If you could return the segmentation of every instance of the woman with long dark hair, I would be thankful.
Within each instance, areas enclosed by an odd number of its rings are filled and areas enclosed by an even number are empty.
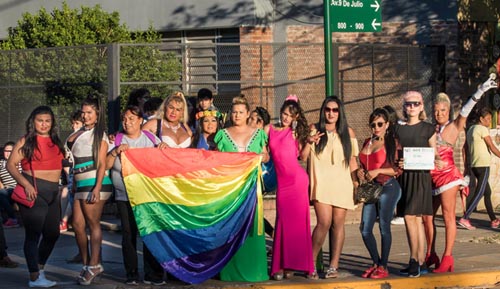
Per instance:
[[[198,112],[195,116],[196,120],[198,124],[192,140],[191,147],[194,148],[209,150],[213,150],[217,147],[214,141],[215,134],[218,132],[222,125],[221,117],[222,117],[221,113],[217,110],[206,110]]]
[[[354,131],[348,126],[343,103],[337,96],[331,96],[324,99],[320,112],[319,122],[311,126],[311,134],[307,139],[307,143],[302,153],[305,158],[309,157],[310,198],[313,202],[317,218],[317,223],[312,236],[314,258],[317,256],[325,240],[328,231],[333,230],[333,237],[330,241],[333,249],[329,266],[326,272],[325,278],[337,278],[339,261],[345,238],[345,229],[344,224],[347,210],[354,210],[353,189],[358,186],[356,171],[358,167],[356,158],[358,154],[358,146]],[[335,177],[335,185],[332,187],[332,177]]]
[[[276,203],[276,221],[273,246],[271,273],[276,281],[291,277],[291,270],[303,271],[309,276],[315,278],[314,271],[314,262],[312,256],[312,249],[310,227],[310,215],[308,195],[308,177],[306,172],[299,163],[298,158],[302,149],[305,145],[309,132],[307,122],[296,95],[292,95],[287,97],[280,110],[280,122],[269,127],[269,147],[276,171],[277,180]]]
[[[398,168],[396,163],[397,155],[397,143],[390,127],[391,125],[389,113],[383,108],[378,108],[373,111],[369,117],[369,123],[371,131],[371,137],[365,140],[363,147],[359,154],[360,162],[362,166],[357,172],[358,178],[363,181],[373,181],[383,185],[382,192],[379,199],[376,203],[364,203],[363,208],[360,229],[365,246],[369,253],[373,263],[362,275],[363,278],[379,279],[388,277],[389,273],[387,267],[389,255],[392,243],[391,224],[392,215],[397,203],[401,196],[401,189],[395,177],[401,172]],[[373,233],[373,228],[378,216],[381,239],[381,253],[378,252],[376,240]]]
[[[26,122],[26,134],[17,142],[7,163],[7,169],[12,176],[24,189],[28,200],[35,200],[32,208],[19,204],[19,208],[25,231],[24,252],[30,276],[29,287],[55,287],[56,282],[47,280],[44,273],[44,267],[52,251],[59,236],[60,204],[58,197],[59,183],[64,155],[64,148],[57,134],[57,128],[53,112],[49,106],[39,106],[33,110]],[[18,171],[17,164],[21,161],[22,173]]]
[[[112,183],[106,168],[106,158],[108,147],[108,138],[105,132],[105,109],[101,103],[100,96],[94,96],[84,100],[81,107],[84,126],[69,136],[66,144],[71,150],[74,160],[74,186],[75,196],[73,212],[73,226],[79,251],[82,258],[83,267],[77,282],[82,285],[90,285],[95,277],[103,273],[104,269],[100,263],[100,259],[102,239],[102,234],[100,222],[103,209],[107,199],[111,198],[112,188]],[[87,225],[90,231],[90,252],[88,248],[88,240],[86,230]]]

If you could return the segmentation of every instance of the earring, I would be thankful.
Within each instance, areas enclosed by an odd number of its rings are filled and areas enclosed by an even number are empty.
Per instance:
[[[292,130],[295,130],[297,127],[298,123],[295,119],[293,122],[292,120]]]

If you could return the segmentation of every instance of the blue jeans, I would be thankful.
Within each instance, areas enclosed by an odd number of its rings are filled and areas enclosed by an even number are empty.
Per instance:
[[[15,219],[16,217],[15,212],[12,205],[11,197],[13,190],[13,188],[2,188],[4,189],[0,189],[0,209],[4,209],[6,211],[8,218],[12,218]]]
[[[373,264],[387,267],[388,259],[392,242],[391,226],[391,222],[396,205],[401,196],[401,189],[399,184],[395,178],[392,178],[384,184],[382,192],[377,203],[367,204],[363,204],[362,217],[360,228],[363,240],[373,262]],[[381,255],[378,252],[376,240],[373,233],[373,228],[377,218],[377,214],[379,217],[379,226],[381,237],[382,246]]]

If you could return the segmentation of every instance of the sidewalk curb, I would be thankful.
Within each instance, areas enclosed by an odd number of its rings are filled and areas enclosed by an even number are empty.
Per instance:
[[[474,287],[487,288],[491,288],[500,283],[500,270],[484,271],[462,273],[430,274],[418,278],[395,277],[379,280],[366,279],[364,280],[346,280],[341,278],[333,281],[331,279],[326,282],[322,280],[314,283],[292,284],[284,282],[280,284],[253,285],[252,288],[256,288],[263,289],[267,288],[271,289],[284,288],[288,289],[292,288],[303,289],[301,288],[328,289],[388,289],[393,288],[416,289],[422,289],[426,288],[430,289],[439,288]],[[233,288],[241,288],[240,286],[236,287],[227,286],[226,289]]]
[[[332,281],[332,279],[326,280],[322,280],[312,283],[289,283],[286,281],[273,284],[255,284],[250,288],[261,289],[276,289],[280,288],[287,289],[293,288],[300,289],[369,289],[389,289],[394,288],[409,289],[462,288],[467,288],[471,287],[484,289],[489,288],[498,288],[495,286],[500,286],[500,269],[496,270],[459,273],[428,274],[419,278],[397,277],[392,277],[380,280],[367,279],[359,280],[346,280],[342,278]],[[224,286],[225,289],[241,289],[241,286]]]

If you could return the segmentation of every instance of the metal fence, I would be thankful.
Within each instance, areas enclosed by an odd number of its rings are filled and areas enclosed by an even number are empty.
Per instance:
[[[0,138],[0,144],[20,137],[24,132],[24,123],[30,111],[37,105],[48,104],[53,107],[58,119],[62,138],[66,137],[70,130],[68,118],[72,111],[78,107],[81,99],[90,92],[97,91],[107,96],[109,107],[108,118],[110,130],[116,129],[119,105],[124,103],[129,92],[134,88],[145,87],[152,91],[153,96],[164,97],[173,90],[182,90],[194,103],[197,91],[204,86],[214,91],[214,103],[222,111],[229,111],[232,97],[243,94],[247,97],[252,107],[262,106],[268,109],[275,121],[279,115],[280,106],[287,95],[297,94],[309,122],[317,121],[320,106],[324,97],[324,55],[323,44],[286,43],[246,44],[241,43],[167,44],[119,44],[9,51],[0,51]],[[370,44],[334,44],[334,70],[335,92],[345,101],[348,120],[361,140],[368,134],[367,119],[373,108],[390,104],[400,112],[401,102],[400,97],[403,92],[411,89],[421,91],[425,96],[427,113],[431,113],[430,100],[439,91],[444,91],[444,46],[405,46]],[[176,75],[172,80],[161,79],[161,72],[153,71],[146,76],[134,73],[146,66],[151,67],[145,61],[159,54],[169,54],[178,63]],[[131,50],[148,49],[139,59],[131,57]],[[165,61],[161,58],[152,63]]]

